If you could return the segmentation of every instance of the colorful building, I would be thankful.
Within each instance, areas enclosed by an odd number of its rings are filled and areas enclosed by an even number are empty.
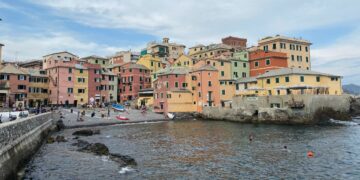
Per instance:
[[[17,108],[19,106],[26,107],[28,106],[27,95],[28,90],[27,89],[29,86],[29,82],[28,78],[29,76],[28,72],[12,64],[7,64],[1,68],[0,71],[0,105],[3,107],[14,107],[14,104]]]
[[[229,37],[222,38],[222,43],[230,46],[236,49],[242,49],[242,50],[246,49],[247,43],[247,39],[243,38],[228,36]]]
[[[89,102],[88,95],[88,91],[89,91],[88,87],[89,79],[88,80],[89,74],[88,69],[84,66],[80,64],[75,64],[73,71],[74,71],[74,84],[73,89],[74,99],[74,103],[73,103],[75,107],[79,105],[83,105],[88,103]]]
[[[192,58],[196,59],[209,58],[213,58],[221,55],[226,53],[230,53],[234,50],[233,49],[231,46],[223,44],[211,44],[207,46],[200,45],[189,48],[189,56]]]
[[[271,70],[283,68],[287,68],[288,66],[287,56],[285,53],[275,52],[269,51],[257,50],[249,53],[250,72],[250,76],[253,77],[263,74]]]
[[[236,52],[232,54],[234,55],[230,58],[231,64],[231,75],[232,75],[231,79],[245,78],[250,76],[249,60],[249,56],[247,51],[239,51],[241,52]]]
[[[140,53],[129,51],[121,51],[119,52],[118,52],[113,56],[110,58],[110,64],[120,64],[130,62],[136,62],[140,57]]]
[[[190,68],[194,66],[196,64],[196,60],[193,59],[186,55],[181,55],[180,57],[173,62],[173,66],[178,67],[190,67]]]
[[[134,100],[138,98],[138,94],[142,89],[146,89],[151,87],[151,83],[150,70],[144,66],[140,64],[130,62],[128,63],[124,63],[120,65],[119,65],[113,69],[113,72],[116,72],[119,78],[118,87],[119,88],[118,101],[122,102]]]
[[[249,89],[249,85],[244,82],[238,82],[239,86],[246,85],[247,87],[240,90],[240,88],[236,90],[238,90],[238,95],[270,96],[275,95],[285,95],[308,94],[319,94],[338,95],[342,95],[341,77],[336,75],[327,74],[313,71],[296,68],[284,68],[280,69],[272,70],[266,73],[261,75],[256,78],[256,87],[254,81],[248,82],[246,83],[251,83],[252,87]]]
[[[163,58],[161,57],[167,58],[176,59],[185,53],[185,45],[174,43],[170,43],[169,40],[171,39],[167,38],[163,38],[163,41],[160,43],[156,42],[152,42],[148,43],[147,47],[141,51],[141,56],[143,56],[147,54],[150,54],[154,56],[154,57]]]
[[[273,37],[268,37],[264,38],[259,41],[258,40],[259,49],[263,50],[264,51],[271,51],[285,53],[287,54],[287,63],[289,68],[299,68],[307,70],[311,70],[310,51],[310,47],[312,43],[306,40],[286,37],[284,36],[277,35]]]
[[[36,69],[42,70],[43,68],[43,61],[41,60],[33,60],[31,61],[30,61],[19,63],[19,66],[23,68],[27,68]]]
[[[49,101],[49,82],[47,73],[45,70],[35,69],[26,69],[29,75],[28,94],[27,96],[28,102],[29,107],[37,107],[41,105],[48,105]]]
[[[232,78],[232,73],[231,69],[232,63],[230,59],[224,56],[220,56],[215,58],[210,58],[202,59],[197,62],[194,67],[197,68],[201,67],[205,65],[210,65],[216,68],[219,72],[219,80],[231,80]]]
[[[93,55],[91,56],[85,57],[80,59],[80,61],[85,61],[91,64],[97,64],[104,68],[105,67],[106,67],[110,64],[109,61],[110,63],[109,59],[95,55]]]
[[[138,64],[145,66],[148,70],[149,68],[152,80],[153,82],[156,78],[156,72],[162,69],[163,69],[161,59],[157,57],[153,57],[152,55],[148,54],[143,56],[137,61],[137,65]]]

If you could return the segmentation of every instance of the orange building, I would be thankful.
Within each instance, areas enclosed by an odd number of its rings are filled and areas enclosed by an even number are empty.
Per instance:
[[[271,70],[288,67],[287,58],[287,54],[285,53],[267,51],[259,50],[255,50],[257,51],[250,52],[249,55],[250,73],[250,77],[254,77],[265,73]]]

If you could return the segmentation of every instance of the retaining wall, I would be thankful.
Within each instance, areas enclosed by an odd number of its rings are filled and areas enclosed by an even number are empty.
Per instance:
[[[58,118],[56,114],[50,112],[6,123],[0,124],[0,179],[16,179],[18,170],[24,165],[27,160],[31,158],[31,157],[41,145],[42,141],[47,135],[51,128],[54,127],[55,121]]]

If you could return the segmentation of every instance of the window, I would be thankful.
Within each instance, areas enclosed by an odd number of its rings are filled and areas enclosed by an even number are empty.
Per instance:
[[[224,66],[224,62],[222,60],[221,62],[221,66]],[[215,66],[215,65],[214,64],[214,66]]]
[[[308,51],[308,47],[306,45],[305,50],[307,53]]]
[[[102,61],[102,64],[105,65],[105,61]]]
[[[68,81],[72,81],[72,77],[68,77]]]
[[[320,82],[320,76],[317,76],[316,79],[317,82]]]
[[[68,71],[68,73],[72,73],[72,68],[69,68]]]
[[[67,92],[70,94],[73,93],[73,88],[68,88]]]
[[[78,93],[85,93],[85,89],[78,89]]]
[[[270,59],[266,59],[266,65],[270,65]]]
[[[83,73],[83,69],[81,69],[78,71],[82,74]]]
[[[244,78],[248,77],[247,76],[246,72],[242,72],[242,77]]]
[[[286,49],[286,44],[284,43],[280,43],[280,48],[282,49]]]
[[[166,88],[169,88],[169,84],[170,83],[166,82]]]
[[[273,49],[276,49],[276,44],[273,44]]]
[[[285,77],[285,82],[290,82],[290,78],[289,77]]]
[[[294,61],[295,60],[294,55],[291,55],[291,60]]]
[[[18,80],[26,80],[26,76],[24,75],[18,75]]]
[[[201,97],[201,92],[198,92],[198,97]]]
[[[246,68],[247,66],[247,64],[245,63],[243,63],[243,67]]]
[[[234,67],[237,67],[237,62],[234,62]]]
[[[18,90],[26,90],[26,86],[24,85],[18,85]]]
[[[309,61],[308,57],[306,57],[306,61],[308,64]]]
[[[270,84],[272,82],[270,81],[272,80],[268,79],[266,80],[267,84]]]
[[[79,82],[84,83],[85,82],[85,78],[78,78],[78,82],[81,83]]]
[[[304,76],[300,76],[300,82],[304,82]]]
[[[95,60],[95,63],[98,64],[98,60]]]
[[[212,86],[212,82],[210,81],[208,81],[208,86],[211,87]]]
[[[233,74],[236,79],[238,76],[238,72],[234,72]]]
[[[132,69],[130,67],[129,72],[132,72]]]
[[[189,85],[186,83],[182,83],[182,87],[185,88]]]
[[[264,52],[265,51],[268,51],[268,46],[267,45],[263,47]]]
[[[10,79],[10,75],[2,74],[0,76],[0,80],[9,80]]]
[[[222,90],[222,95],[225,95],[225,90]]]
[[[259,62],[255,62],[255,67],[258,67],[259,66]]]
[[[171,94],[167,94],[167,98],[170,99],[171,98]]]
[[[151,61],[151,66],[153,66],[153,61]]]
[[[129,87],[129,91],[132,91],[132,86],[130,85]]]
[[[175,87],[178,88],[178,82],[175,82]]]
[[[158,67],[160,67],[160,65],[162,64],[158,63]]]
[[[279,84],[279,78],[278,77],[275,79],[277,84],[278,82]]]
[[[221,75],[223,78],[224,74],[224,71],[221,71]]]
[[[216,64],[217,63],[213,62],[213,66],[216,66]]]

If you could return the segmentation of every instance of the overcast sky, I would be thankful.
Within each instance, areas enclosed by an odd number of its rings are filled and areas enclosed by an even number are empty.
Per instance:
[[[313,70],[336,74],[344,76],[344,84],[353,83],[360,84],[360,1],[356,0],[305,0],[301,1],[297,0],[228,0],[224,1],[214,0],[183,0],[179,1],[161,0],[83,0],[0,0],[0,43],[5,44],[2,57],[6,60],[15,60],[38,59],[49,53],[66,50],[81,56],[85,56],[94,54],[104,56],[110,55],[121,50],[140,50],[150,41],[159,41],[164,37],[169,37],[173,41],[184,44],[188,47],[200,43],[204,44],[221,42],[221,38],[230,35],[248,38],[248,45],[256,45],[257,39],[278,34],[306,39],[312,42],[311,57]]]

